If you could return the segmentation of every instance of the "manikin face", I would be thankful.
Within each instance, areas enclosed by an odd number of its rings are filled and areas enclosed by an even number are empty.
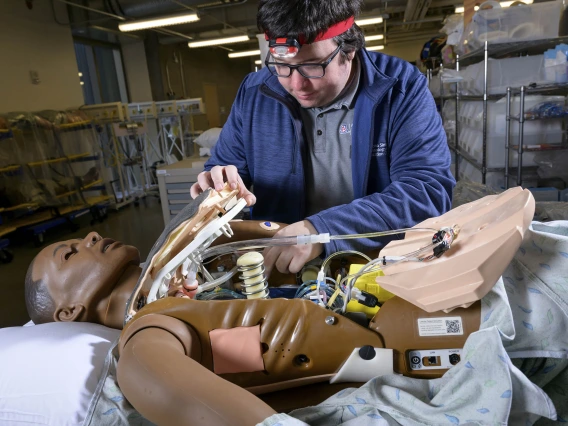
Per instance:
[[[101,310],[100,303],[108,298],[119,283],[121,277],[128,267],[132,265],[138,266],[140,262],[140,256],[138,250],[132,246],[124,245],[109,238],[103,238],[94,232],[88,234],[86,238],[63,241],[51,245],[43,249],[35,258],[32,276],[34,280],[42,279],[47,286],[57,308],[67,309],[78,304],[85,308],[80,318],[71,320],[90,321],[96,321],[97,310]],[[60,317],[54,320],[69,320]]]
[[[303,108],[323,107],[331,103],[341,92],[348,82],[352,66],[353,52],[348,59],[341,63],[341,52],[333,58],[333,59],[326,68],[324,77],[317,79],[304,78],[296,69],[288,78],[278,77],[280,83],[300,104]],[[330,39],[308,44],[302,46],[299,52],[294,58],[282,59],[271,59],[269,60],[293,65],[305,63],[321,63],[326,61],[332,54],[337,47],[336,42]]]

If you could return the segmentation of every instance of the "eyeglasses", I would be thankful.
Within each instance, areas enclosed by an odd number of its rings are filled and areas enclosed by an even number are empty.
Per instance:
[[[326,61],[322,63],[309,63],[294,65],[287,64],[279,62],[269,62],[268,59],[272,56],[268,53],[265,64],[273,75],[280,77],[287,78],[291,76],[293,70],[296,70],[305,78],[315,79],[324,77],[326,68],[337,55],[344,44],[340,44],[332,53]]]

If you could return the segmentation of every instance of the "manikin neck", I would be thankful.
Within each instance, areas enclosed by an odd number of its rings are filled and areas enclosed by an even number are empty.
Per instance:
[[[142,271],[140,267],[136,265],[129,265],[124,271],[110,295],[101,300],[97,308],[97,314],[99,323],[111,328],[122,329],[123,325],[126,305],[129,298],[134,290]]]

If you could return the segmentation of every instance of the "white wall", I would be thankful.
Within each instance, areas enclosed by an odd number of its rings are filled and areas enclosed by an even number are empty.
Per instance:
[[[122,43],[122,56],[124,65],[124,69],[130,96],[130,102],[146,102],[152,100],[152,93],[147,62],[144,44],[141,40],[139,41],[130,41]]]
[[[387,46],[381,52],[392,56],[396,56],[408,61],[416,61],[419,57],[424,44],[432,37],[426,37],[423,38],[416,41],[406,42],[399,42],[387,43]]]
[[[0,0],[0,56],[2,64],[0,75],[0,112],[21,111],[36,111],[44,109],[66,109],[84,104],[79,78],[71,31],[68,26],[60,26],[53,20],[50,3],[48,0],[34,1],[32,10],[28,10],[23,0]],[[30,70],[38,71],[40,83],[36,85],[31,83]],[[65,8],[61,8],[61,4],[56,2],[59,19],[66,19]]]

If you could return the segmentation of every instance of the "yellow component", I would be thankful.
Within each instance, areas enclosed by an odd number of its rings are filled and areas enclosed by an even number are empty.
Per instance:
[[[376,282],[376,278],[385,274],[380,270],[376,270],[374,271],[360,276],[355,282],[354,286],[360,289],[375,296],[381,304],[387,300],[395,296],[395,295],[380,287]],[[358,301],[351,299],[347,306],[347,312],[364,312],[368,318],[372,318],[378,311],[380,307],[371,308],[359,303]],[[351,264],[349,270],[349,275],[356,274],[366,265],[360,264]]]

